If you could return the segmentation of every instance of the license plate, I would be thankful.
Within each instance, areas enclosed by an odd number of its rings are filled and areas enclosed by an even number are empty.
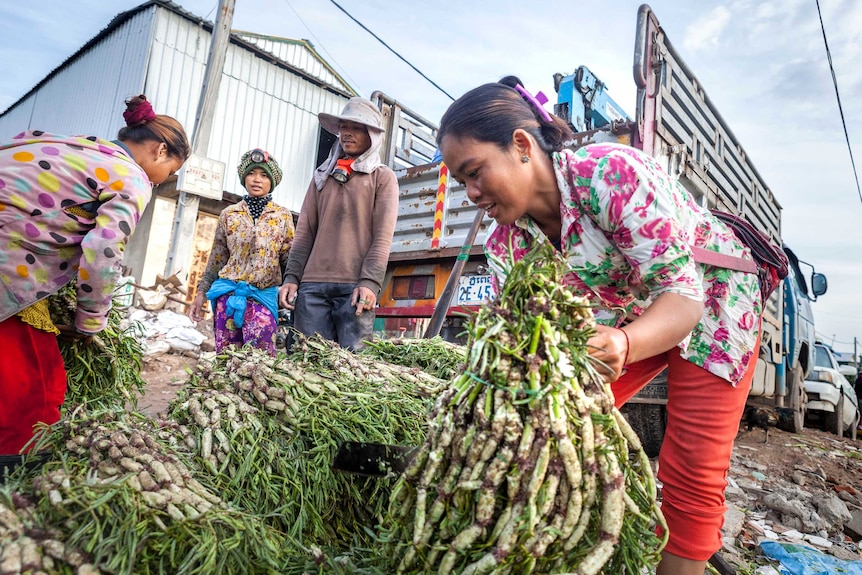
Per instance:
[[[459,279],[459,283],[457,305],[480,305],[491,299],[494,295],[492,280],[490,275],[470,275],[468,276],[463,276]]]

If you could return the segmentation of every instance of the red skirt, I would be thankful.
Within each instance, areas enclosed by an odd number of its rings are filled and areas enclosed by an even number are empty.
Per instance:
[[[16,315],[0,323],[0,413],[0,455],[18,454],[33,436],[34,425],[40,422],[50,424],[58,421],[66,390],[66,374],[56,335],[35,328],[25,323]]]

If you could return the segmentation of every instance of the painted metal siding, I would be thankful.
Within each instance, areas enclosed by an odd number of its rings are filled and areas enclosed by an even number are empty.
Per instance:
[[[157,8],[153,6],[138,13],[109,34],[94,46],[72,61],[68,62],[41,87],[0,118],[0,137],[5,138],[28,129],[38,129],[60,134],[84,134],[113,139],[123,124],[124,99],[139,93],[144,85],[144,77],[152,32],[152,20]]]
[[[207,156],[225,162],[228,167],[225,190],[238,194],[245,193],[234,170],[242,153],[256,147],[268,150],[282,167],[284,175],[281,183],[273,192],[274,198],[280,204],[298,213],[316,162],[320,127],[317,120],[318,112],[340,113],[347,99],[273,64],[240,46],[230,45],[227,53]]]
[[[314,76],[327,83],[353,93],[353,88],[331,70],[309,47],[306,43],[308,41],[302,41],[259,35],[247,32],[235,32],[235,35],[269,53],[281,60]]]
[[[40,129],[57,133],[96,135],[113,139],[123,124],[124,99],[145,92],[157,113],[174,116],[192,136],[212,35],[202,20],[169,3],[158,3],[125,13],[64,62],[0,118],[0,136],[10,137],[27,128]],[[321,112],[339,114],[351,92],[340,80],[329,85],[326,65],[314,64],[311,51],[282,52],[293,61],[280,62],[270,53],[245,40],[236,39],[228,46],[208,149],[199,153],[226,164],[225,191],[240,195],[245,194],[234,169],[243,152],[258,147],[268,150],[279,162],[285,175],[273,194],[278,203],[298,213],[317,160],[320,130],[316,115]],[[171,238],[170,221],[154,222],[138,246],[133,235],[129,249],[146,249],[146,255],[137,258],[137,273],[159,271],[165,266],[160,243]],[[156,204],[173,203],[159,199]]]
[[[201,90],[211,38],[211,34],[200,26],[176,13],[160,8],[155,15],[153,26],[154,30],[147,67],[145,91],[156,112],[169,115],[177,119],[184,127],[190,138],[194,127],[194,121]]]
[[[280,204],[298,213],[316,161],[319,130],[316,114],[320,112],[339,113],[348,99],[291,72],[265,59],[243,46],[232,43],[228,46],[208,149],[199,153],[226,164],[225,191],[240,195],[245,194],[234,169],[241,155],[247,150],[258,147],[268,150],[279,163],[284,173],[281,184],[274,190],[274,198]],[[160,8],[156,16],[145,90],[157,111],[174,116],[192,136],[212,36],[210,32],[174,12]]]
[[[153,5],[132,15],[129,20],[109,32],[92,46],[54,72],[33,94],[18,103],[0,118],[0,136],[10,137],[26,129],[39,129],[64,134],[91,134],[113,139],[123,124],[124,99],[142,92],[147,95],[157,113],[173,116],[192,134],[212,35],[198,22],[163,6]],[[274,192],[275,201],[298,212],[316,162],[320,129],[316,118],[319,112],[339,113],[348,98],[310,80],[300,76],[243,45],[232,43],[228,47],[209,149],[202,154],[227,164],[225,191],[242,195],[244,191],[234,171],[242,152],[257,147],[267,149],[279,162],[285,175]],[[345,86],[302,45],[288,45],[288,50],[277,50],[273,42],[271,48],[290,60],[285,63],[303,70],[338,89]]]
[[[24,130],[29,129],[33,105],[35,102],[35,95],[30,97],[0,117],[0,141],[5,141],[13,137],[17,134]]]
[[[8,138],[26,129],[39,129],[56,133],[98,135],[112,140],[123,125],[124,99],[145,92],[157,113],[174,116],[192,136],[212,35],[204,21],[169,2],[159,2],[120,14],[102,31],[48,75],[0,117],[0,138]],[[273,191],[276,202],[298,213],[317,161],[320,130],[316,115],[321,112],[339,114],[352,91],[303,43],[281,46],[267,44],[267,50],[238,36],[228,46],[208,149],[198,152],[226,164],[225,191],[242,196],[244,191],[234,171],[242,152],[258,147],[266,149],[280,162],[284,175],[281,184]],[[172,239],[171,222],[175,201],[159,198],[151,206],[160,216],[140,235],[132,235],[126,254],[134,253],[134,272],[147,284],[164,269],[167,244]],[[184,262],[179,268],[188,270],[193,262]]]

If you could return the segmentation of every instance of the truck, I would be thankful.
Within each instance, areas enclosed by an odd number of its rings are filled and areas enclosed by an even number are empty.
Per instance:
[[[570,146],[574,149],[590,143],[617,142],[637,147],[653,157],[704,206],[738,215],[782,246],[788,257],[790,272],[768,301],[763,315],[761,347],[749,402],[769,404],[781,409],[781,427],[797,433],[804,426],[806,398],[803,383],[814,365],[814,326],[811,303],[826,292],[827,280],[782,243],[781,206],[700,83],[672,45],[651,8],[644,3],[638,10],[633,70],[637,93],[637,109],[633,120],[608,96],[605,85],[583,65],[570,74],[555,74],[553,83],[558,96],[553,112],[571,125],[576,135]],[[384,160],[396,169],[400,181],[399,213],[383,290],[379,299],[377,327],[383,335],[422,337],[457,260],[467,258],[448,308],[440,336],[453,341],[463,341],[465,324],[470,314],[494,295],[482,245],[492,220],[485,218],[474,240],[466,243],[477,209],[468,199],[464,188],[448,178],[446,165],[433,161],[437,126],[381,93],[374,93],[388,126]],[[660,375],[625,405],[624,413],[638,432],[648,453],[657,454],[664,432],[667,380]]]

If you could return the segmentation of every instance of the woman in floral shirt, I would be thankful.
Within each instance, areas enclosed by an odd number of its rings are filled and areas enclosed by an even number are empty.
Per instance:
[[[274,203],[271,193],[281,180],[282,173],[277,161],[264,150],[256,149],[245,152],[237,168],[239,177],[248,194],[244,199],[222,211],[205,272],[197,287],[197,294],[188,314],[195,321],[203,320],[204,297],[212,301],[214,312],[214,334],[217,352],[228,346],[250,344],[275,355],[275,337],[277,329],[278,293],[294,234],[293,218],[289,210]]]
[[[760,291],[756,275],[696,263],[691,249],[695,247],[750,259],[750,254],[725,225],[715,219],[652,159],[636,149],[615,144],[590,145],[573,152],[562,147],[573,136],[565,122],[548,114],[514,77],[470,91],[452,104],[442,119],[437,141],[453,177],[466,185],[468,197],[496,221],[485,246],[489,262],[502,282],[506,260],[521,258],[534,244],[549,241],[566,257],[572,271],[564,279],[576,294],[588,297],[596,307],[597,332],[590,342],[593,356],[608,367],[617,406],[621,405],[664,369],[668,369],[667,428],[659,460],[659,478],[663,484],[663,509],[669,528],[669,539],[657,575],[702,575],[707,559],[721,547],[720,528],[723,520],[725,479],[732,447],[752,379],[759,346]]]

